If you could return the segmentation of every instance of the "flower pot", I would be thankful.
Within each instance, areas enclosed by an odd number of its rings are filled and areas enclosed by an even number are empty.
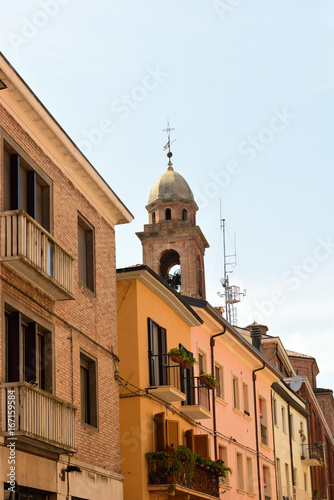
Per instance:
[[[214,385],[204,376],[200,376],[200,380],[203,385],[206,385],[209,389],[213,389],[214,387]]]
[[[171,354],[170,356],[173,361],[177,363],[181,363],[182,361],[182,359],[178,354],[174,353],[175,354]]]
[[[183,368],[186,369],[190,369],[192,365],[186,360],[182,360],[180,363]]]

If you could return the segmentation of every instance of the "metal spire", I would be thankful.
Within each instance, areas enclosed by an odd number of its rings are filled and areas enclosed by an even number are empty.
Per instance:
[[[175,142],[176,138],[172,141],[171,142],[170,136],[170,132],[175,130],[174,128],[170,128],[169,122],[169,118],[167,118],[167,128],[163,130],[163,132],[167,132],[168,140],[167,144],[165,145],[163,149],[165,150],[168,149],[167,157],[169,158],[168,166],[167,170],[173,170],[171,159],[171,158],[173,155],[171,152],[170,148],[172,143]]]

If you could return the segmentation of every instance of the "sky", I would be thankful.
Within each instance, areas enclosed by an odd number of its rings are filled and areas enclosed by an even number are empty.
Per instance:
[[[238,307],[238,326],[246,326],[255,320],[268,326],[270,335],[279,336],[286,348],[316,357],[320,370],[317,386],[334,389],[334,313],[333,300],[334,290],[333,163],[332,154],[334,86],[334,4],[332,0],[246,0],[17,0],[2,3],[0,21],[0,50],[115,192],[135,217],[134,222],[116,228],[117,266],[124,267],[142,262],[141,244],[135,234],[149,221],[145,207],[152,184],[168,168],[165,153],[167,117],[172,128],[173,169],[183,176],[191,187],[198,205],[197,221],[210,245],[205,257],[207,300],[214,306],[223,305],[221,279],[223,275],[223,246],[221,218],[226,219],[226,246],[228,255],[236,254],[236,265],[228,267],[230,283],[248,291]]]

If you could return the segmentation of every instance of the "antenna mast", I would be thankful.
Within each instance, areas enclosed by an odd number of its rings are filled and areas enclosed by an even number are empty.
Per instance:
[[[236,265],[236,238],[234,238],[234,253],[230,255],[226,255],[226,220],[222,219],[221,210],[221,199],[220,201],[220,227],[223,233],[223,240],[224,262],[224,277],[220,281],[224,289],[224,293],[218,292],[218,295],[225,298],[225,317],[228,322],[233,325],[237,327],[237,309],[235,304],[241,301],[246,295],[246,289],[244,292],[240,292],[240,288],[236,286],[229,284],[229,276],[234,270],[228,270],[228,266],[235,267]]]

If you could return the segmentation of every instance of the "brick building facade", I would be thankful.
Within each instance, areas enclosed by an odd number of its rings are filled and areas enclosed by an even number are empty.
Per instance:
[[[1,396],[2,402],[0,452],[2,466],[0,499],[9,498],[9,479],[15,480],[13,488],[33,498],[53,500],[64,498],[92,499],[99,498],[122,499],[118,386],[114,376],[118,348],[116,303],[115,244],[114,225],[131,221],[131,214],[77,148],[2,55],[0,55],[0,78],[7,87],[0,91],[1,174],[1,251],[0,255],[1,337]],[[15,474],[10,472],[8,443],[14,438]],[[6,412],[15,400],[15,415],[13,422],[6,419]]]

